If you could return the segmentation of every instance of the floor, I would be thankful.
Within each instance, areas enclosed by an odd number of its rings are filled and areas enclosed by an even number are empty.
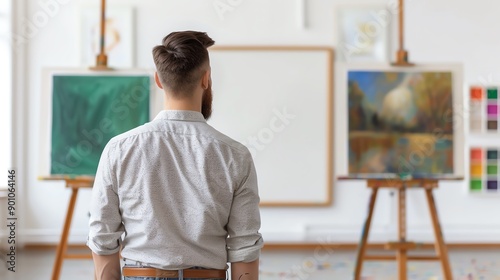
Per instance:
[[[352,273],[354,265],[355,252],[327,252],[299,251],[295,252],[283,251],[281,252],[263,252],[261,259],[261,275],[260,280],[327,280],[331,279],[348,280],[352,279]],[[455,280],[500,280],[500,251],[451,251],[450,256]],[[15,273],[6,270],[5,260],[0,265],[0,279],[11,280],[50,279],[55,253],[51,250],[30,250],[18,252]],[[68,260],[64,262],[61,279],[80,280],[87,280],[92,279],[93,271],[93,265],[91,260]],[[364,267],[363,280],[396,280],[396,265],[392,262],[369,262]],[[416,280],[442,280],[439,263],[434,262],[409,263],[409,279]]]
[[[352,280],[355,261],[355,252],[334,252],[328,255],[303,252],[298,252],[294,254],[286,254],[274,252],[265,252],[261,259],[261,280],[324,280],[329,279]],[[452,265],[454,280],[500,280],[500,251],[450,251],[450,260]],[[397,268],[395,262],[366,262],[363,271],[363,280],[397,280]],[[439,262],[411,262],[408,266],[408,279],[415,280],[442,280],[441,269]],[[428,255],[433,252],[420,252]]]

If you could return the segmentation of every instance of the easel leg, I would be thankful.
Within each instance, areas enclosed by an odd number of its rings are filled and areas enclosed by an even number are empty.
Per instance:
[[[398,234],[399,242],[406,242],[406,188],[407,187],[403,186],[398,189],[398,204],[399,208],[398,215],[398,225],[399,229]],[[398,280],[407,280],[407,251],[403,248],[399,248],[397,253],[398,271]]]
[[[354,280],[361,280],[361,275],[363,263],[366,251],[366,247],[372,218],[374,210],[375,203],[378,191],[378,187],[374,187],[370,198],[368,215],[365,221],[364,227],[363,227],[361,240],[358,249],[356,261],[355,271],[355,275]]]
[[[435,246],[437,254],[441,262],[444,276],[444,280],[452,280],[452,274],[448,256],[447,248],[445,244],[442,232],[437,213],[437,209],[431,188],[426,188],[426,196],[428,201],[430,213],[433,225],[434,232],[436,245]]]
[[[72,192],[69,203],[66,216],[60,241],[57,248],[56,258],[53,270],[52,276],[52,280],[59,280],[62,264],[67,248],[67,241],[68,237],[74,209],[76,202],[78,191],[78,187],[72,187]]]

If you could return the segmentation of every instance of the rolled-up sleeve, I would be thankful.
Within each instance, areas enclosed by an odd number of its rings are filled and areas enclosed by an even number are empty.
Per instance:
[[[119,209],[119,200],[117,192],[116,178],[114,177],[110,144],[108,143],[102,153],[97,170],[93,187],[90,208],[90,219],[89,223],[90,227],[87,245],[93,252],[99,255],[110,255],[119,251],[121,242],[120,239],[124,231],[121,216]]]
[[[247,175],[240,186],[235,191],[229,219],[227,227],[228,233],[228,237],[226,242],[227,248],[228,262],[250,262],[256,260],[260,255],[260,251],[263,246],[263,240],[259,230],[261,225],[259,207],[260,199],[258,193],[257,177],[254,165],[250,155],[248,152],[246,171]]]

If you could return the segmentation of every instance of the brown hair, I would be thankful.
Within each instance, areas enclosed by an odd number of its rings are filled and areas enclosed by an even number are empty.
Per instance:
[[[153,48],[153,57],[161,83],[171,91],[178,97],[186,97],[195,87],[197,82],[201,77],[203,73],[200,68],[209,60],[207,48],[213,45],[214,41],[204,32],[190,31],[184,31],[180,32],[175,32],[171,33],[164,38],[162,44]]]

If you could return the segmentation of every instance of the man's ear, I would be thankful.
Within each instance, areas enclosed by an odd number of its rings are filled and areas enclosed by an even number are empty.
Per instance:
[[[155,76],[154,74],[156,85],[161,89],[163,89],[163,85],[161,83],[157,72],[155,72]]]
[[[202,78],[201,85],[204,90],[208,89],[210,85],[210,75],[211,71],[209,70],[208,70],[203,74]]]

